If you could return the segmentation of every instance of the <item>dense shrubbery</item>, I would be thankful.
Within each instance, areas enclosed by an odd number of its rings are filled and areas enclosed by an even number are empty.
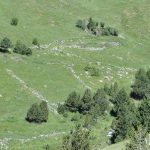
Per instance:
[[[10,24],[14,26],[17,26],[18,24],[18,18],[12,18]]]
[[[81,28],[83,30],[87,30],[91,32],[93,34],[99,36],[99,35],[103,36],[107,36],[111,35],[114,36],[118,36],[118,30],[112,27],[105,27],[105,23],[104,22],[100,22],[100,23],[95,21],[91,18],[88,19],[90,20],[85,21],[87,20],[78,20],[76,24],[76,27]]]
[[[21,42],[18,41],[16,44],[14,49],[13,52],[16,53],[23,55],[28,55],[26,56],[32,55],[32,50],[26,46],[26,45],[21,43]]]
[[[0,52],[5,52],[3,53],[7,52],[9,51],[7,50],[13,46],[11,40],[8,38],[6,37],[2,39],[0,45]]]
[[[83,126],[77,125],[74,130],[71,131],[70,134],[67,135],[63,137],[62,150],[88,150],[92,149],[90,147],[90,130],[89,130],[86,128],[81,127]]]
[[[42,101],[39,105],[36,103],[31,106],[27,113],[26,120],[30,122],[40,123],[45,122],[47,122],[48,118],[48,112],[49,114],[48,109],[48,107],[46,102],[44,101]]]
[[[88,72],[90,72],[88,73],[92,76],[99,76],[100,74],[100,70],[97,68],[93,66],[87,66],[83,69]]]

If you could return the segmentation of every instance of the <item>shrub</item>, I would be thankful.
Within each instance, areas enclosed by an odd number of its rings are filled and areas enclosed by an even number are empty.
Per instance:
[[[38,42],[37,38],[34,38],[32,44],[38,46],[39,46],[39,42]]]
[[[93,31],[97,26],[98,25],[97,22],[93,21],[92,17],[91,19],[90,17],[88,21],[87,28],[91,31]]]
[[[15,53],[17,53],[23,55],[28,55],[26,56],[32,55],[32,50],[29,48],[25,46],[27,45],[20,43],[22,42],[17,42],[13,51]]]
[[[33,122],[38,123],[47,122],[48,118],[48,107],[46,102],[44,101],[42,101],[39,106],[37,103],[34,103],[30,108],[27,113],[26,120],[29,122]]]
[[[11,21],[11,25],[16,26],[18,25],[18,19],[16,18],[12,18]]]
[[[104,36],[109,36],[110,35],[109,28],[107,27],[103,29],[102,29],[101,33],[102,31],[101,35]]]
[[[108,27],[108,32],[109,30],[110,35],[114,36],[118,36],[118,30],[114,28],[110,27]]]
[[[58,104],[57,111],[59,114],[64,114],[65,112],[65,106],[60,104]]]
[[[78,20],[76,23],[76,27],[81,28],[83,30],[85,30],[87,26],[86,23],[86,21],[84,20]]]
[[[8,49],[12,47],[12,43],[9,38],[5,37],[6,38],[3,38],[0,44],[0,51],[3,52],[8,52]]]
[[[84,69],[84,70],[89,72],[91,76],[99,76],[100,74],[99,69],[93,66],[89,66],[87,65]]]
[[[90,147],[90,130],[84,128],[79,125],[77,126],[76,126],[75,130],[73,130],[70,132],[71,133],[63,137],[63,141],[62,150],[88,150],[92,149]]]
[[[100,22],[101,29],[102,28],[104,28],[105,24],[104,22]]]

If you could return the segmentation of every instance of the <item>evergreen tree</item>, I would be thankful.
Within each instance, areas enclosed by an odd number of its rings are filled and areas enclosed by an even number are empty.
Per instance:
[[[40,118],[41,122],[47,122],[48,118],[49,112],[47,104],[47,103],[48,102],[42,101],[39,106],[40,111],[41,109],[41,114]]]
[[[71,131],[70,134],[64,137],[63,140],[62,150],[88,150],[92,149],[90,147],[90,130],[87,129],[82,127],[79,125],[77,126],[76,126],[75,130]]]
[[[111,139],[112,143],[114,143],[119,142],[123,140],[132,134],[132,130],[130,129],[134,128],[136,129],[139,124],[139,122],[137,116],[137,110],[135,106],[131,105],[130,105],[125,104],[120,106],[120,110],[121,110],[118,115],[116,119],[115,117],[113,124],[112,122],[112,127],[115,132],[114,133]]]
[[[109,91],[109,95],[113,98],[111,99],[115,98],[119,91],[119,88],[117,82],[116,82],[112,85],[111,86]]]
[[[150,100],[148,99],[147,99],[143,101],[142,102],[139,108],[139,112],[141,124],[146,128],[148,129],[148,132],[150,132]]]
[[[109,104],[107,98],[107,96],[104,90],[105,89],[98,89],[93,98],[94,102],[94,104],[93,102],[94,108],[92,109],[96,109],[93,111],[97,114],[95,115],[104,115],[105,112],[108,108]],[[95,112],[96,111],[98,112]]]
[[[133,98],[141,100],[141,99],[148,98],[150,97],[150,82],[149,75],[149,71],[147,72],[143,69],[139,69],[137,73],[135,75],[135,81],[133,85],[132,86],[132,90],[131,95]]]
[[[114,106],[113,111],[116,116],[117,116],[119,111],[121,111],[120,107],[123,105],[127,104],[128,106],[129,102],[129,98],[128,95],[125,90],[126,89],[121,89],[118,93],[116,97],[115,97],[113,102],[114,104]]]
[[[27,115],[26,120],[30,122],[36,122],[36,121],[38,117],[38,115],[39,107],[37,103],[34,103],[30,108],[27,113]]]
[[[37,103],[34,103],[30,108],[27,113],[26,120],[30,122],[40,123],[45,122],[47,122],[48,118],[48,107],[46,102],[44,101],[42,101],[39,106]]]
[[[65,102],[65,107],[68,108],[69,111],[76,112],[78,111],[81,104],[80,97],[80,96],[77,92],[73,91],[75,92],[70,93],[66,101]]]
[[[91,107],[93,101],[92,94],[91,90],[90,89],[86,89],[84,94],[81,100],[82,103],[80,108],[80,112],[84,114],[88,113]]]

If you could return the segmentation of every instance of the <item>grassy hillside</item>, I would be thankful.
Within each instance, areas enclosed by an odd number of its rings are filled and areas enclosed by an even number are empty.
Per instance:
[[[63,102],[71,91],[76,90],[82,94],[85,89],[89,87],[94,91],[105,83],[109,84],[117,81],[121,87],[125,87],[129,91],[136,70],[140,67],[145,68],[149,68],[150,44],[149,46],[150,24],[150,5],[149,0],[104,0],[41,0],[27,0],[23,1],[15,0],[0,0],[0,39],[6,36],[10,38],[14,43],[19,40],[31,47],[33,51],[33,55],[29,57],[13,54],[4,54],[0,53],[0,140],[3,140],[4,147],[13,150],[41,150],[48,143],[52,150],[60,149],[61,139],[64,134],[68,133],[70,129],[75,125],[70,121],[72,113],[67,119],[55,113],[58,102]],[[119,32],[119,37],[96,37],[80,30],[75,27],[75,22],[79,19],[86,19],[92,16],[95,20],[102,21],[111,26],[118,28]],[[49,121],[40,125],[30,124],[25,121],[26,112],[34,102],[40,102],[43,98],[49,101],[50,110]],[[104,148],[104,150],[108,150],[112,149],[119,150],[123,147],[122,143],[116,146],[110,147],[107,145],[108,137],[106,136],[112,121],[112,117],[108,116],[105,119],[101,118],[95,126],[92,133],[97,139],[92,143],[93,147]],[[84,67],[89,64],[100,69],[100,77],[92,77],[84,71]],[[33,38],[37,38],[41,45],[41,49],[36,49],[31,45]],[[10,25],[11,18],[16,17],[19,19],[19,24],[15,27]]]

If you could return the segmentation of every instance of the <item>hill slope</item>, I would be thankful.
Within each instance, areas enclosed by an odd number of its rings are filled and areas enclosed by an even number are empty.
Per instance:
[[[67,98],[68,93],[75,90],[82,94],[85,88],[89,87],[94,91],[105,83],[109,84],[117,81],[128,90],[133,80],[135,71],[140,67],[145,68],[149,68],[149,51],[150,47],[149,43],[150,27],[150,5],[149,0],[127,0],[123,1],[117,0],[80,0],[28,0],[20,2],[19,0],[6,0],[0,2],[0,39],[6,36],[10,38],[14,43],[19,40],[31,47],[34,54],[30,57],[21,56],[16,54],[0,54],[0,140],[4,144],[4,148],[19,150],[27,150],[32,149],[40,150],[48,143],[53,150],[60,148],[62,135],[68,133],[70,129],[74,126],[70,119],[71,116],[62,119],[62,117],[56,113],[57,103],[62,102]],[[74,27],[75,23],[78,19],[87,19],[92,16],[96,20],[103,21],[107,24],[115,27],[119,29],[119,37],[95,37]],[[39,102],[44,99],[49,102],[50,115],[48,123],[38,125],[26,123],[25,118],[28,108],[35,102]],[[91,144],[95,147],[104,148],[107,144],[108,137],[106,136],[112,121],[111,117],[107,116],[106,120],[100,119],[92,132],[98,138]],[[100,70],[100,77],[91,77],[84,69],[88,65],[95,66]],[[36,49],[31,44],[34,37],[38,38],[41,45],[41,49]],[[11,18],[16,17],[19,19],[19,24],[15,27],[10,25]],[[120,150],[118,146],[116,147]]]

